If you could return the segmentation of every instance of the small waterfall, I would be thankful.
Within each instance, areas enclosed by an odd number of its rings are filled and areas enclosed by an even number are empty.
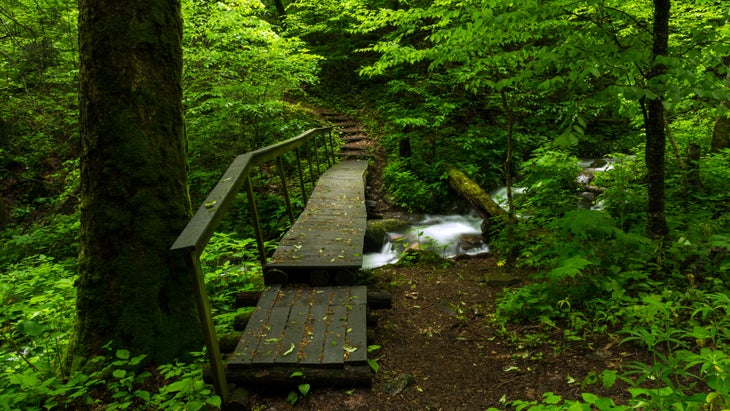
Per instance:
[[[388,233],[388,237],[379,253],[368,253],[363,256],[363,268],[370,269],[397,262],[401,255],[406,249],[416,247],[433,251],[445,258],[451,258],[461,255],[475,255],[487,252],[489,250],[487,245],[483,243],[481,236],[481,219],[474,215],[439,215],[435,216],[428,216],[401,232]]]

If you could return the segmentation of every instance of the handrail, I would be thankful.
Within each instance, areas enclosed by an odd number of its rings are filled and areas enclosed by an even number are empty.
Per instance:
[[[319,173],[319,157],[316,137],[329,131],[329,140],[323,137],[325,154],[328,166],[335,162],[334,148],[332,138],[331,127],[311,129],[291,139],[237,156],[171,247],[170,251],[184,253],[189,273],[194,277],[193,285],[203,334],[207,349],[216,391],[225,404],[228,399],[228,390],[222,360],[205,285],[200,258],[202,252],[228,210],[235,197],[240,191],[243,185],[247,183],[247,193],[255,230],[260,260],[263,266],[266,261],[264,245],[250,179],[250,174],[254,167],[270,161],[277,160],[280,167],[280,157],[288,152],[295,151],[302,196],[306,196],[299,149],[311,140],[314,144],[314,153]],[[287,197],[287,210],[291,219],[293,215],[283,174],[282,185]],[[308,150],[307,157],[310,163],[310,176],[314,185],[314,177],[312,173],[311,156]]]

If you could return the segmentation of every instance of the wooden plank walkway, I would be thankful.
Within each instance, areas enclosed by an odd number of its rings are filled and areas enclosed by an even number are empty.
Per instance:
[[[328,169],[320,178],[304,210],[295,223],[281,240],[270,261],[264,269],[266,285],[290,282],[308,282],[322,286],[331,283],[346,285],[354,283],[357,272],[362,267],[362,256],[367,216],[364,188],[364,176],[368,166],[367,160],[352,159],[342,161]],[[282,273],[286,273],[286,278],[282,279]]]
[[[294,287],[284,289],[277,285],[269,287],[263,292],[238,345],[227,361],[227,374],[232,381],[249,384],[277,383],[282,384],[292,383],[291,376],[294,371],[299,371],[310,383],[324,383],[331,386],[341,384],[353,386],[370,384],[372,373],[367,363],[366,313],[367,293],[365,286]]]
[[[281,240],[271,259],[264,267],[264,278],[267,288],[262,294],[235,351],[228,357],[226,372],[229,381],[241,384],[285,387],[302,383],[329,386],[370,386],[373,372],[367,362],[367,290],[365,286],[354,286],[358,273],[362,266],[362,256],[367,218],[365,199],[365,175],[369,161],[361,159],[348,159],[335,164],[321,175],[303,212]]]

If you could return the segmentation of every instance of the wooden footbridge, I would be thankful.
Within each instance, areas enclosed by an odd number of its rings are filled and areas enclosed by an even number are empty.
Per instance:
[[[366,310],[368,302],[366,287],[354,285],[361,265],[367,214],[364,189],[368,160],[360,148],[363,144],[349,144],[361,141],[356,128],[346,124],[340,127],[343,142],[335,143],[332,128],[312,129],[292,139],[237,157],[173,245],[171,250],[183,253],[195,281],[199,312],[211,364],[210,369],[216,390],[225,402],[228,397],[228,382],[250,385],[261,384],[293,384],[300,383],[353,386],[370,385],[371,372],[367,363]],[[245,184],[266,285],[237,347],[224,365],[213,325],[199,257],[234,198]],[[280,175],[288,212],[293,224],[269,259],[266,255],[250,176],[257,167],[266,163],[275,163]],[[302,195],[306,194],[305,174],[309,174],[310,184],[313,188],[304,210],[295,222],[289,198],[286,175],[282,157],[293,152]],[[315,183],[315,175],[324,164],[328,167]],[[301,166],[305,159],[308,167]]]

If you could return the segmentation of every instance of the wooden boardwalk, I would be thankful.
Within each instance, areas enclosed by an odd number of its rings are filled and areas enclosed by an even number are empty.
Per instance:
[[[307,282],[321,286],[333,283],[344,285],[353,284],[358,271],[362,265],[362,256],[367,216],[364,188],[364,176],[369,163],[365,160],[352,159],[341,162],[328,169],[320,178],[304,210],[295,223],[281,240],[270,261],[264,269],[266,285],[290,282]]]
[[[264,278],[267,288],[261,295],[236,349],[228,358],[226,372],[229,381],[245,385],[288,386],[304,383],[328,386],[370,386],[373,373],[367,362],[367,287],[353,285],[362,266],[362,256],[367,218],[365,199],[365,175],[368,165],[367,160],[348,157],[330,168],[321,175],[303,212],[281,240],[275,252],[264,268]]]
[[[272,285],[264,291],[235,351],[228,359],[227,373],[230,379],[238,383],[253,384],[274,383],[288,385],[300,380],[291,378],[294,371],[299,371],[305,381],[316,384],[360,386],[369,385],[372,374],[367,362],[366,311],[367,295],[365,286],[341,287],[311,287],[284,288]]]

